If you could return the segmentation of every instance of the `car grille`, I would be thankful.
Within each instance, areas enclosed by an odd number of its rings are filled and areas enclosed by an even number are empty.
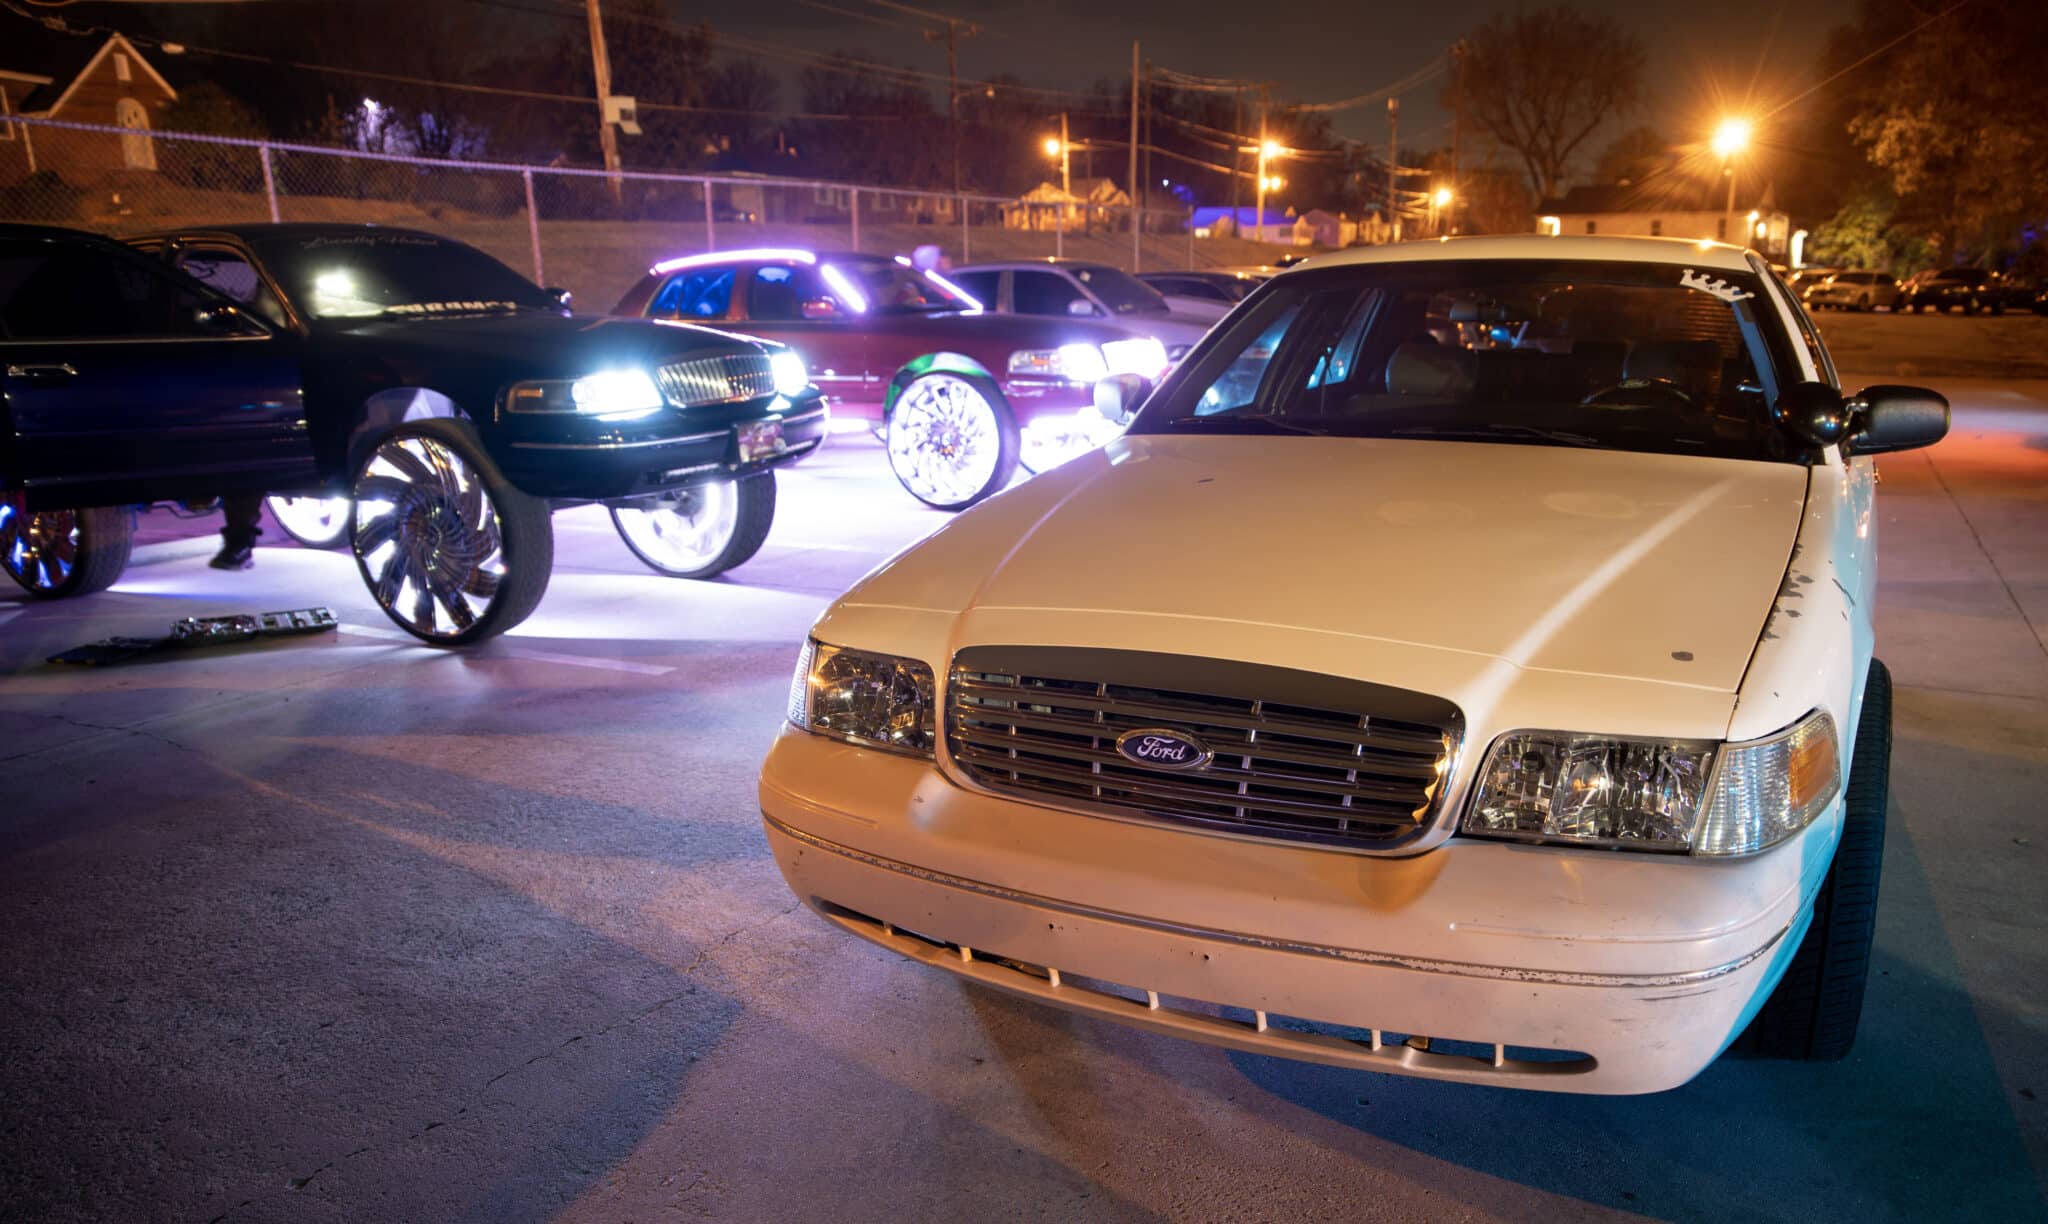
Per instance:
[[[656,370],[656,380],[665,398],[676,407],[686,408],[741,402],[769,395],[774,392],[774,380],[769,358],[759,351],[698,358],[661,366]]]
[[[1095,813],[1142,817],[1257,837],[1376,850],[1396,849],[1429,829],[1462,737],[1463,717],[1452,703],[1425,694],[1302,671],[1190,656],[1081,648],[976,647],[955,655],[947,694],[947,746],[952,763],[974,783],[989,790]],[[1154,728],[1197,741],[1214,756],[1204,767],[1180,770],[1137,764],[1117,751],[1119,735]]]

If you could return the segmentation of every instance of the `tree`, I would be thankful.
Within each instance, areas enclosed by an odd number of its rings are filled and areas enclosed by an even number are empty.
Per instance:
[[[1596,182],[1611,184],[1641,182],[1666,168],[1672,160],[1670,147],[1656,128],[1649,125],[1638,125],[1627,130],[1609,142],[1599,155],[1594,174]]]
[[[1614,116],[1633,110],[1642,100],[1645,56],[1641,41],[1612,18],[1585,15],[1565,5],[1548,9],[1494,17],[1467,36],[1463,67],[1446,100],[1520,159],[1539,199],[1559,195],[1570,162],[1584,143]]]

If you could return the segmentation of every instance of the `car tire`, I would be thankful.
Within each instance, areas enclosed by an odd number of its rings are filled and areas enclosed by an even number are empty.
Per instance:
[[[1891,738],[1891,677],[1882,661],[1871,660],[1845,796],[1843,834],[1815,900],[1813,919],[1788,969],[1735,1048],[1758,1057],[1825,1062],[1839,1061],[1849,1054],[1856,1036],[1866,988],[1878,897],[1885,830]]]
[[[119,507],[28,512],[14,502],[0,501],[0,565],[21,587],[35,597],[53,599],[76,597],[106,590],[120,578],[131,556],[134,524],[132,511]]]
[[[774,471],[765,471],[726,481],[696,486],[629,505],[613,505],[610,512],[616,531],[634,555],[650,568],[663,575],[687,579],[708,579],[744,563],[755,555],[769,534],[775,513],[777,489]]]
[[[466,424],[446,419],[408,423],[376,438],[360,462],[352,488],[355,510],[350,519],[350,543],[364,581],[377,603],[398,627],[435,646],[464,646],[493,637],[519,624],[535,610],[547,588],[554,555],[549,504],[510,485]]]
[[[1869,295],[1864,295],[1859,298],[1856,309],[1860,312],[1870,312],[1872,303]]]
[[[335,549],[347,543],[353,506],[348,497],[314,497],[273,495],[265,497],[265,506],[285,534],[304,547],[315,549]]]
[[[906,490],[929,506],[950,511],[964,510],[1006,487],[1017,471],[1020,440],[1015,421],[1001,393],[986,378],[952,373],[928,373],[909,382],[896,399],[888,419],[886,443],[891,470]]]

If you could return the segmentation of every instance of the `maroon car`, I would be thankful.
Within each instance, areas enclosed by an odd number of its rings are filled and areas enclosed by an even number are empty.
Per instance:
[[[979,302],[939,273],[920,270],[903,258],[791,249],[754,249],[688,256],[658,263],[618,303],[613,314],[730,327],[733,331],[784,341],[799,351],[839,420],[863,421],[885,438],[891,468],[907,491],[941,509],[962,510],[1006,486],[1019,464],[1035,473],[1102,442],[1117,431],[1092,406],[1093,384],[1110,373],[1135,373],[1156,381],[1168,364],[1161,344],[1095,323],[983,313]]]

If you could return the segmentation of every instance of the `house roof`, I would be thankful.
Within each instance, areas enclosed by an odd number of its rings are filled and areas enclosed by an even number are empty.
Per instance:
[[[54,29],[34,20],[21,18],[0,9],[0,72],[37,78],[42,82],[14,104],[13,109],[24,114],[47,113],[62,105],[78,81],[103,55],[116,48],[129,56],[141,73],[154,80],[174,98],[177,92],[142,52],[120,34],[104,36],[98,33],[87,35]]]
[[[1704,181],[1688,176],[1661,174],[1641,181],[1574,186],[1561,197],[1547,198],[1540,203],[1538,213],[1549,215],[1678,213],[1683,212],[1721,212],[1728,206],[1724,181]],[[1737,211],[1776,208],[1774,188],[1767,182],[1760,187],[1738,184]]]

